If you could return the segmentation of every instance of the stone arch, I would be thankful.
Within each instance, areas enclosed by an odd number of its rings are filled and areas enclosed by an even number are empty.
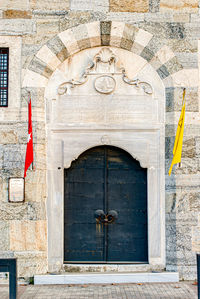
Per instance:
[[[123,146],[123,144],[116,143],[109,140],[108,142],[97,142],[89,145],[83,144],[77,149],[74,149],[73,156],[74,157],[70,157],[70,155],[67,160],[65,162],[65,168],[70,168],[73,162],[74,161],[75,161],[85,152],[95,147],[106,146],[112,146],[116,148],[118,148],[122,150],[128,154],[135,160],[139,163],[142,168],[148,168],[148,162],[144,158],[142,154],[141,155],[137,154],[137,155],[134,153],[135,152],[130,150],[132,149],[126,146]],[[103,135],[102,137],[104,137]]]
[[[57,34],[44,45],[40,49],[30,62],[25,73],[23,85],[25,87],[35,87],[34,80],[40,80],[39,87],[45,87],[48,80],[59,64],[65,61],[69,57],[82,50],[89,48],[101,46],[111,46],[121,48],[130,51],[146,60],[156,71],[162,80],[165,87],[173,86],[173,82],[171,75],[183,69],[183,67],[179,62],[175,54],[171,51],[169,47],[165,45],[161,46],[157,38],[156,38],[150,33],[133,25],[114,21],[103,21],[99,22],[95,22],[79,25]]]

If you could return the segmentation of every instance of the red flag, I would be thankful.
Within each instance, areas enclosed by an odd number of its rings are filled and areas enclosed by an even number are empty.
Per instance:
[[[32,127],[31,110],[31,98],[28,104],[28,138],[26,152],[25,164],[24,173],[24,178],[26,177],[26,173],[29,167],[33,161],[33,144]]]

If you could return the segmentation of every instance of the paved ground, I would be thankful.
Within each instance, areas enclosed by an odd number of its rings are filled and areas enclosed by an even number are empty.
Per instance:
[[[48,298],[55,299],[119,299],[197,299],[197,287],[190,282],[181,282],[179,283],[156,283],[134,284],[123,284],[101,285],[50,285],[36,286],[32,285],[24,286],[19,286],[18,291],[18,299],[44,299]],[[0,299],[8,299],[8,286],[4,285],[0,285]]]

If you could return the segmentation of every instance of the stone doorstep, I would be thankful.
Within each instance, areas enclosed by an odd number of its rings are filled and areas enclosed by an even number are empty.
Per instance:
[[[145,283],[160,282],[164,283],[171,282],[179,282],[179,276],[178,272],[162,272],[160,273],[104,273],[106,274],[98,273],[84,273],[78,274],[74,273],[66,274],[58,274],[54,275],[50,274],[46,275],[34,275],[34,285],[53,284],[100,284],[123,283]]]

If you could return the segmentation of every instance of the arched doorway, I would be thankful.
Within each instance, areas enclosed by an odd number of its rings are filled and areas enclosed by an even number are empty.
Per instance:
[[[138,261],[140,268],[154,270],[165,268],[165,225],[164,160],[164,120],[165,102],[164,85],[154,69],[139,56],[126,50],[112,47],[96,47],[79,52],[65,61],[54,73],[48,83],[45,94],[47,101],[47,108],[48,164],[48,198],[47,203],[48,225],[48,266],[49,272],[63,270],[63,263],[66,259],[64,251],[64,215],[67,209],[66,204],[64,212],[64,173],[79,156],[87,150],[96,146],[112,146],[123,149],[139,162],[142,168],[146,169],[148,185],[147,191],[148,195],[148,247],[148,259]],[[129,71],[129,77],[133,79],[136,72],[139,79],[140,87],[131,84],[136,81],[129,81],[124,74],[124,69]],[[106,77],[102,74],[104,67],[99,69],[99,56],[103,66],[104,56],[106,56],[108,69]],[[109,260],[105,258],[98,266],[99,269],[110,269],[116,265],[103,264]],[[131,263],[127,258],[127,269],[137,271],[138,265],[134,265],[136,259]],[[83,69],[85,73],[81,81],[69,80],[76,78],[76,74],[83,74]],[[90,68],[90,75],[88,75],[86,65],[97,66],[94,70]],[[73,244],[73,234],[71,238],[65,244]],[[90,265],[85,265],[83,260],[81,267],[89,269]],[[117,266],[118,271],[124,271],[124,266]],[[153,93],[145,88],[151,85]],[[95,222],[95,233],[98,232]],[[115,68],[115,74],[111,68]],[[70,79],[66,81],[66,75]],[[116,259],[110,262],[115,263]],[[69,263],[66,267],[71,267]],[[123,258],[122,263],[126,262]],[[148,261],[149,265],[144,264]],[[105,214],[109,212],[106,209]],[[76,262],[73,257],[72,261]],[[77,262],[81,262],[80,258]]]
[[[78,159],[74,161],[69,169],[65,169],[64,174],[64,262],[92,262],[96,263],[119,262],[129,262],[148,263],[147,194],[147,169],[141,167],[138,161],[132,158],[132,156],[123,150],[112,146],[99,146],[90,149],[80,155]]]

